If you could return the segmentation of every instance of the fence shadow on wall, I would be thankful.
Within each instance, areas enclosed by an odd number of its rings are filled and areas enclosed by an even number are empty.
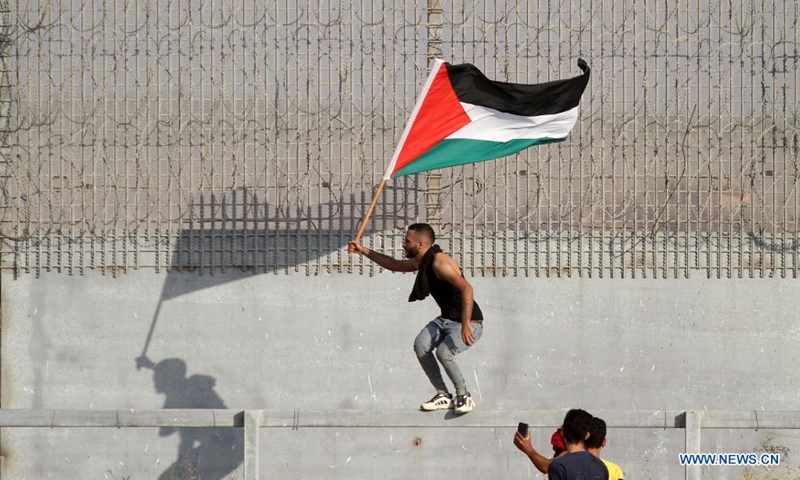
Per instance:
[[[281,274],[296,272],[313,274],[350,271],[360,259],[353,259],[346,253],[346,244],[351,240],[370,201],[366,192],[326,203],[280,207],[268,202],[259,202],[256,197],[241,189],[221,197],[211,194],[200,194],[184,221],[189,227],[182,229],[174,236],[163,236],[163,241],[171,246],[162,254],[157,250],[153,253],[156,265],[168,268],[152,324],[157,322],[163,303],[177,297],[261,274]],[[396,228],[407,220],[401,212],[390,211],[393,204],[385,203],[378,208],[378,214],[368,227],[365,234],[379,229]],[[391,189],[386,198],[391,199]]]
[[[313,275],[323,273],[346,272],[353,268],[355,262],[346,252],[347,243],[353,238],[371,199],[371,192],[367,190],[323,202],[305,201],[290,204],[266,200],[244,189],[238,189],[221,196],[209,193],[198,195],[190,209],[182,215],[181,223],[187,226],[175,234],[165,238],[169,245],[168,257],[157,258],[158,263],[169,269],[164,287],[163,300],[187,293],[178,279],[190,273],[195,274],[193,291],[199,288],[207,288],[248,276],[263,273],[282,274],[296,272]],[[395,188],[388,187],[365,231],[365,236],[377,231],[402,230],[419,213],[414,199],[416,189],[399,186]]]

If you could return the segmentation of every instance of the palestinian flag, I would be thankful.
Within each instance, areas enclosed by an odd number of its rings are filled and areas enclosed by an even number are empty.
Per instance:
[[[534,145],[564,141],[577,120],[579,100],[589,81],[590,70],[584,59],[577,60],[583,74],[574,78],[538,84],[517,84],[492,81],[472,64],[452,65],[437,59],[411,115],[391,162],[383,178],[387,180],[396,177],[441,168],[489,160],[513,154]]]

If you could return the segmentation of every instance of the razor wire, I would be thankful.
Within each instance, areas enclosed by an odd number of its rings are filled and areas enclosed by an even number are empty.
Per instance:
[[[431,221],[443,242],[471,275],[686,277],[696,270],[710,277],[796,275],[798,270],[798,116],[797,112],[798,2],[706,2],[558,1],[543,0],[452,2],[331,1],[321,6],[314,2],[237,0],[34,0],[20,4],[0,2],[0,105],[3,266],[20,273],[55,270],[78,274],[94,269],[115,274],[131,268],[246,269],[281,272],[377,272],[375,266],[345,251],[395,146],[434,55],[453,63],[472,62],[493,80],[533,84],[577,75],[576,60],[584,57],[593,69],[576,127],[565,143],[533,148],[513,157],[390,181],[364,241],[399,256],[404,227],[415,221]]]

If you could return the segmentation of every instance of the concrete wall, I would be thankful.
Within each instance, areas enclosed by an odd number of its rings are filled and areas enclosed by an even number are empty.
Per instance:
[[[433,393],[412,352],[412,340],[425,323],[438,313],[433,301],[406,303],[414,276],[384,273],[373,277],[338,275],[309,277],[231,272],[211,276],[182,271],[159,275],[150,270],[130,272],[117,278],[96,274],[77,277],[58,274],[2,278],[2,408],[155,409],[159,408],[356,409],[414,409]],[[474,278],[476,297],[487,317],[483,339],[458,359],[479,409],[563,409],[579,406],[599,415],[610,409],[797,410],[800,379],[793,355],[800,349],[798,318],[800,283],[794,280],[625,280],[510,278]],[[513,429],[449,429],[443,420],[441,429],[309,429],[263,430],[261,471],[265,478],[487,478],[540,478],[512,443]],[[2,433],[3,479],[188,479],[196,468],[202,479],[241,478],[241,431],[141,429],[4,429]],[[622,465],[629,479],[682,477],[676,454],[683,451],[682,430],[623,430],[611,430],[605,456]],[[800,444],[793,433],[749,431],[703,431],[705,452],[752,451],[765,441],[795,450]],[[135,363],[156,320],[147,355],[159,367],[138,369]],[[706,478],[743,478],[744,469],[708,469]],[[546,452],[550,431],[536,431],[533,440]],[[188,456],[188,471],[176,465],[180,454]]]

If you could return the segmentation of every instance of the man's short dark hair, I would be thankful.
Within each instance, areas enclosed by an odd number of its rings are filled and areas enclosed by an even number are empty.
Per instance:
[[[562,427],[562,436],[567,444],[578,444],[582,442],[586,439],[586,435],[590,430],[593,418],[591,414],[581,409],[572,409],[566,413]]]
[[[416,232],[416,234],[420,236],[427,241],[432,245],[435,241],[435,234],[433,228],[429,224],[425,223],[416,223],[409,226],[407,230],[412,230]]]
[[[594,417],[590,424],[589,432],[590,436],[585,442],[585,448],[598,448],[602,447],[603,442],[606,438],[607,430],[606,422],[602,419],[598,417]]]

